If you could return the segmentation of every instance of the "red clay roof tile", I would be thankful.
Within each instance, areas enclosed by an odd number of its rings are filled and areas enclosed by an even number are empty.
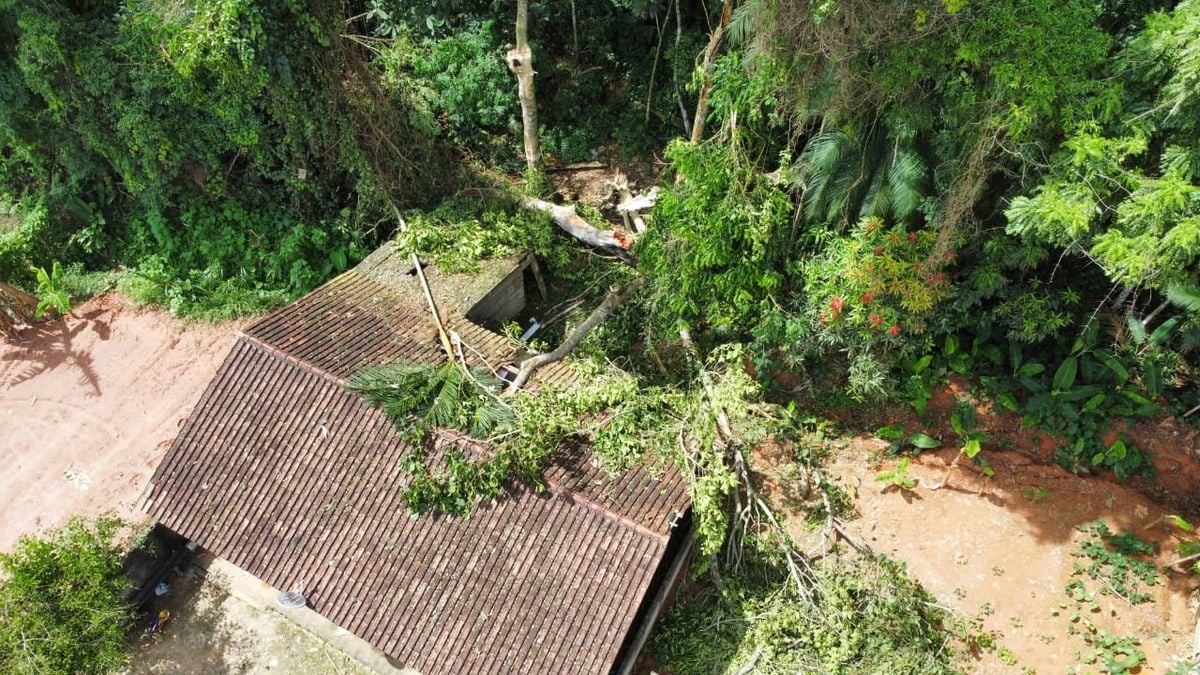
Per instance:
[[[301,582],[312,607],[405,665],[426,673],[607,672],[612,666],[666,548],[671,521],[688,506],[682,478],[672,469],[655,479],[642,468],[612,478],[593,465],[586,445],[560,451],[544,476],[549,489],[541,493],[513,481],[497,499],[476,506],[467,520],[432,514],[411,518],[400,496],[409,479],[399,466],[406,449],[388,420],[343,386],[358,369],[398,359],[445,362],[423,311],[375,280],[351,271],[258,322],[241,336],[153,477],[148,510],[165,524],[283,591]],[[493,363],[511,350],[503,339],[461,318],[449,326]],[[553,383],[569,382],[570,368],[560,364],[542,371]],[[467,442],[445,436],[438,447]]]

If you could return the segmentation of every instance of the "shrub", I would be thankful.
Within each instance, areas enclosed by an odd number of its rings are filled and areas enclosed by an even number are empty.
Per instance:
[[[75,674],[105,673],[124,664],[127,660],[126,637],[134,618],[133,611],[120,594],[126,582],[121,566],[124,552],[116,537],[125,524],[114,518],[103,517],[90,521],[75,519],[42,538],[23,537],[11,553],[0,554],[0,570],[5,578],[0,583],[0,671],[7,673],[52,673]]]

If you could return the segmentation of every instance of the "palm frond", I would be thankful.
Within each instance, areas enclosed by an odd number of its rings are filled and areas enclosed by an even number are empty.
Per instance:
[[[484,438],[501,424],[513,418],[511,409],[494,395],[501,387],[501,382],[489,373],[473,369],[469,374],[456,364],[435,365],[401,362],[396,362],[365,369],[354,376],[347,385],[350,390],[360,394],[367,403],[383,411],[402,433],[423,436],[434,428],[452,428],[478,438]]]
[[[1171,303],[1189,312],[1200,312],[1200,290],[1192,286],[1186,286],[1182,284],[1173,284],[1167,288],[1167,296]]]
[[[892,210],[891,215],[898,221],[905,220],[915,213],[924,196],[924,187],[927,171],[925,163],[918,154],[909,150],[902,150],[897,153],[895,159],[888,168],[887,179]]]

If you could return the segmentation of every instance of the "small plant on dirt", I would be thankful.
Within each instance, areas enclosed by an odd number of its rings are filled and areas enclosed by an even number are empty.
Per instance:
[[[1026,487],[1022,492],[1025,497],[1031,501],[1036,503],[1044,500],[1050,496],[1051,492],[1048,488],[1042,487]]]
[[[1144,588],[1158,584],[1157,569],[1152,563],[1138,558],[1153,555],[1155,546],[1128,533],[1113,534],[1102,519],[1079,528],[1091,535],[1073,555],[1086,562],[1075,562],[1073,576],[1080,577],[1085,575],[1102,583],[1099,593],[1114,593],[1134,605],[1152,601],[1154,597]],[[1069,595],[1080,602],[1092,600],[1080,579],[1073,579],[1066,588]]]
[[[907,436],[904,427],[898,424],[894,424],[877,429],[875,435],[884,440],[891,441],[887,451],[889,455],[895,456],[904,451],[906,447],[910,446],[917,451],[933,449],[940,447],[942,442],[922,432],[915,432]]]
[[[942,481],[930,489],[939,489],[945,486],[954,470],[964,456],[979,465],[984,476],[989,478],[994,475],[994,471],[980,454],[982,449],[982,443],[988,439],[987,435],[977,429],[976,424],[974,407],[969,400],[959,399],[951,415],[951,425],[958,436],[961,444],[959,451],[948,468]]]
[[[48,311],[52,309],[62,316],[66,316],[71,311],[71,298],[63,283],[63,272],[59,262],[54,261],[49,272],[42,268],[34,266],[31,270],[36,277],[37,285],[36,294],[39,300],[35,313],[35,318],[42,319]]]
[[[1091,460],[1094,465],[1111,469],[1118,478],[1123,478],[1131,474],[1136,469],[1144,464],[1146,455],[1129,442],[1127,438],[1122,437],[1107,449],[1096,452]]]
[[[1139,647],[1139,641],[1135,637],[1114,635],[1102,630],[1093,630],[1084,633],[1083,639],[1094,651],[1082,659],[1088,663],[1098,663],[1101,672],[1116,675],[1132,672],[1144,663],[1146,659],[1144,652]]]
[[[875,475],[876,482],[887,482],[889,486],[894,486],[903,490],[914,490],[918,482],[908,476],[908,471],[910,464],[910,458],[904,457],[898,463],[894,469],[881,471]]]

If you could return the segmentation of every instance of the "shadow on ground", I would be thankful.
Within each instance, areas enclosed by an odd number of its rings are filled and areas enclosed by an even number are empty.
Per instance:
[[[166,598],[155,602],[146,617],[141,620],[134,641],[133,657],[128,672],[133,675],[168,673],[209,674],[244,674],[250,672],[251,664],[237,657],[243,647],[228,616],[229,594],[216,584],[204,581],[194,568],[172,581],[172,593]],[[170,617],[157,639],[148,639],[145,630],[151,620],[162,608],[170,611]]]

